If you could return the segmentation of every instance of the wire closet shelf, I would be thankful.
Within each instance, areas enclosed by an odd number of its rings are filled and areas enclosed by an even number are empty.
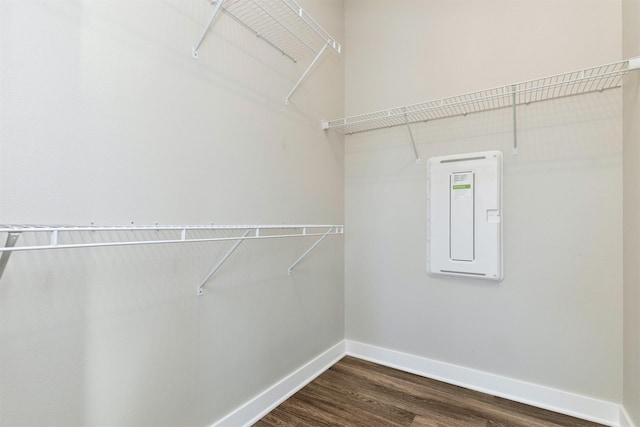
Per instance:
[[[197,295],[203,295],[205,285],[235,251],[243,241],[248,240],[301,237],[319,237],[288,269],[288,275],[292,274],[293,269],[327,237],[344,233],[344,225],[325,225],[313,224],[309,225],[293,224],[259,225],[188,225],[166,226],[155,225],[137,226],[86,226],[64,225],[12,225],[0,225],[0,235],[6,234],[5,246],[0,248],[0,279],[4,273],[12,253],[18,251],[25,251],[138,245],[234,241],[234,243],[228,251],[216,264],[197,287]],[[28,244],[18,245],[19,239],[23,234],[30,235]]]
[[[273,48],[294,62],[313,58],[305,72],[285,99],[287,105],[293,93],[308,74],[325,50],[329,47],[341,54],[342,46],[294,0],[209,0],[214,6],[214,10],[199,39],[192,49],[193,58],[198,58],[198,50],[206,37],[209,29],[221,11]]]
[[[337,52],[341,52],[341,45],[293,0],[266,1],[250,0],[228,0],[221,5],[223,11],[236,21],[284,55],[295,62],[313,55],[317,55],[327,43]]]
[[[37,234],[27,246],[7,245],[0,247],[0,253],[7,252],[114,246],[207,242],[315,236],[343,234],[343,225],[308,225],[300,224],[252,225],[172,225],[168,226],[154,225],[106,226],[48,225],[25,225],[12,224],[8,225],[0,225],[0,233],[6,233],[7,237],[12,236],[18,237],[22,235],[31,234]],[[245,235],[222,236],[214,234],[215,232],[250,232]],[[150,238],[149,232],[156,232],[158,238]]]
[[[333,129],[343,132],[348,135],[363,132],[458,116],[510,107],[576,95],[616,88],[621,86],[623,76],[628,72],[640,68],[640,57],[565,73],[468,93],[435,100],[327,121],[323,121],[322,125],[324,130]]]

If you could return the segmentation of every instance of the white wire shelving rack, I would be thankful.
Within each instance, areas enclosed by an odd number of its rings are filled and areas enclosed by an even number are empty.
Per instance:
[[[240,245],[245,240],[303,237],[319,237],[288,269],[288,275],[292,274],[294,268],[327,236],[344,234],[344,225],[292,224],[260,225],[186,225],[164,226],[157,225],[101,226],[53,225],[12,225],[0,225],[0,234],[6,234],[5,246],[0,248],[0,279],[3,274],[13,252],[26,251],[140,245],[231,241],[235,243],[205,277],[197,287],[197,294],[202,296],[206,284]],[[23,236],[31,235],[28,244],[19,245],[19,239]],[[232,236],[225,235],[221,236],[220,232],[238,232]],[[156,235],[150,239],[150,233]]]
[[[407,126],[416,159],[419,159],[410,124],[412,124],[505,108],[513,108],[514,154],[517,154],[516,106],[538,102],[621,87],[623,76],[630,71],[640,69],[640,56],[622,61],[502,86],[414,104],[322,122],[322,128],[326,130],[332,129],[343,132],[348,135],[399,126]]]
[[[294,0],[208,0],[214,8],[210,17],[192,51],[192,56],[197,59],[199,49],[206,37],[210,28],[221,11],[279,52],[294,62],[313,58],[305,71],[285,98],[285,103],[289,106],[290,98],[310,72],[327,48],[331,48],[339,54],[343,47],[326,31]]]

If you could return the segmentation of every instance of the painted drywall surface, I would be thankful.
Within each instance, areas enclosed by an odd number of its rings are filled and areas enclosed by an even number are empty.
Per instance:
[[[345,137],[346,224],[349,231],[345,242],[346,338],[362,342],[614,402],[622,400],[622,118],[620,89],[518,108],[518,156],[512,156],[512,111],[506,109],[412,126],[422,162],[416,165],[406,128],[395,128]],[[398,2],[351,1],[346,3],[346,111],[349,115],[418,102],[619,60],[621,41],[620,3],[607,1],[587,2],[502,1]],[[505,280],[500,283],[430,278],[426,273],[426,159],[433,156],[497,149],[504,153],[504,252]]]
[[[504,85],[511,82],[528,80],[620,59],[620,16],[614,16],[620,9],[619,0],[528,0],[520,1],[498,0],[406,1],[352,0],[347,2],[347,42],[346,69],[348,95],[346,99],[346,114],[364,113]],[[596,23],[599,31],[588,30],[589,26]],[[359,86],[367,85],[368,91],[357,90]]]
[[[0,10],[0,223],[129,224],[168,224],[343,223],[343,151],[341,138],[321,131],[320,118],[343,115],[343,58],[329,52],[295,93],[288,108],[283,100],[307,64],[291,62],[223,15],[203,43],[197,62],[190,52],[211,13],[212,5],[205,1],[2,1]],[[329,237],[287,277],[287,267],[316,240],[309,238],[244,242],[207,285],[205,296],[196,297],[196,286],[231,246],[221,243],[14,253],[0,284],[0,425],[209,425],[344,338],[343,239]],[[339,40],[343,34],[343,4],[339,1],[308,1],[301,4]],[[105,238],[91,235],[79,239]]]
[[[624,288],[624,407],[635,424],[640,426],[640,267],[637,261],[640,254],[640,227],[637,220],[640,214],[640,197],[637,190],[640,179],[637,163],[640,158],[640,124],[638,120],[640,116],[640,76],[635,72],[629,74],[624,81],[623,103],[624,125],[623,133],[624,175]],[[640,1],[626,1],[622,1],[623,30],[623,56],[628,57],[640,56]]]

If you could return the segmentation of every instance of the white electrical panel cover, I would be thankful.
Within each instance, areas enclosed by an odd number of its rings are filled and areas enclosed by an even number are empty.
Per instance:
[[[502,153],[498,151],[483,152],[430,158],[427,165],[427,273],[433,276],[453,276],[498,281],[503,279],[502,242]]]

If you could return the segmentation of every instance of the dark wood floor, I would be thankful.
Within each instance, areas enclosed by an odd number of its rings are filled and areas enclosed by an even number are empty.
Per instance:
[[[518,427],[579,426],[600,426],[596,424],[433,380],[414,375],[347,356],[287,400],[254,425],[258,427],[287,426],[401,426],[417,427],[502,426]]]

